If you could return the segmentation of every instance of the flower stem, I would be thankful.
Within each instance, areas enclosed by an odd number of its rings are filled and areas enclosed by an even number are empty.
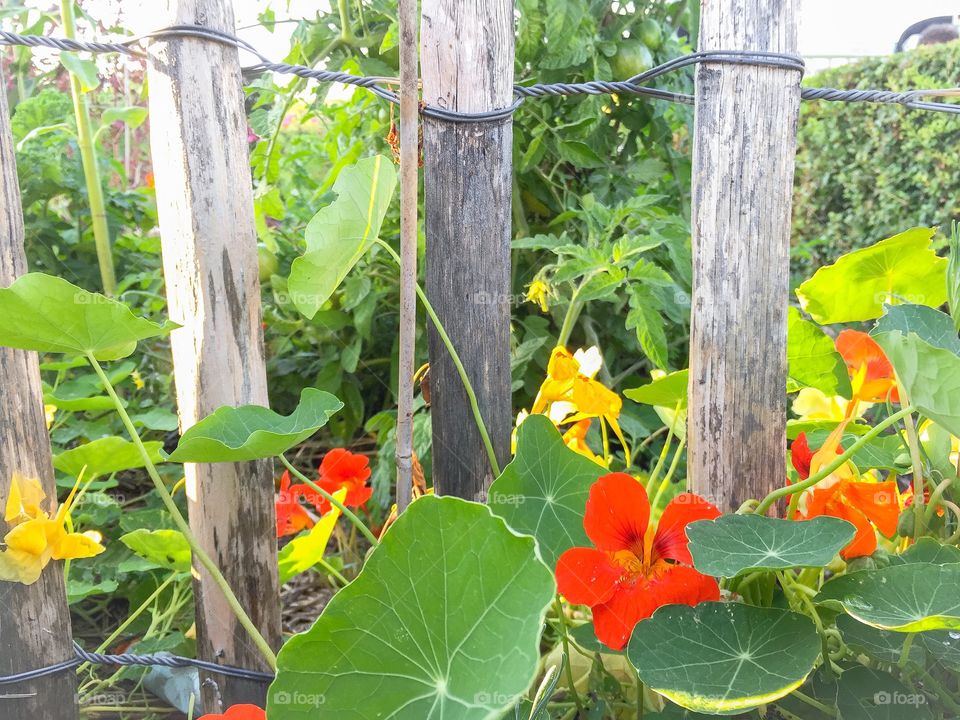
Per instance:
[[[561,640],[564,651],[564,663],[566,667],[567,682],[578,714],[582,713],[584,709],[580,698],[575,686],[575,680],[572,669],[571,660],[568,624],[559,595],[555,596],[555,605],[561,630]]]
[[[366,538],[370,542],[371,546],[376,547],[379,543],[377,539],[358,516],[354,513],[339,500],[330,493],[304,475],[299,471],[287,460],[282,453],[278,457],[284,466],[297,478],[322,496],[338,509]]]
[[[799,493],[815,485],[835,471],[853,457],[853,455],[884,430],[910,414],[914,409],[912,405],[904,408],[883,420],[855,441],[850,448],[815,474],[803,481],[777,489],[769,493],[760,503],[755,511],[758,514],[765,514],[772,505],[781,498]]]
[[[240,603],[223,574],[212,559],[202,548],[191,531],[189,524],[180,511],[165,485],[129,416],[123,403],[100,364],[92,353],[87,353],[86,358],[98,376],[106,392],[113,402],[123,424],[144,462],[146,471],[151,479],[161,500],[190,547],[194,557],[208,572],[212,581],[221,590],[228,605],[239,622],[251,637],[270,669],[276,670],[277,665],[276,656],[269,644],[260,632]]]
[[[81,158],[91,215],[91,221],[103,289],[105,294],[112,297],[116,292],[116,280],[103,192],[90,116],[89,101],[82,89],[80,79],[68,70],[77,127],[77,139]],[[61,17],[65,36],[69,39],[75,38],[76,29],[73,0],[61,0]]]
[[[902,670],[908,665],[910,650],[915,639],[916,633],[908,633],[903,642],[899,659],[897,665],[898,669]]]
[[[922,460],[921,461],[919,439],[912,413],[904,417],[904,422],[912,466],[913,478],[913,500],[912,504],[915,522],[913,538],[923,536],[926,527],[924,507],[924,501],[925,485]]]
[[[486,426],[481,415],[476,394],[460,358],[434,309],[419,283],[416,283],[415,288],[417,294],[448,352],[457,370],[469,401],[476,425],[487,454],[490,465],[495,477],[500,477],[501,471]],[[377,243],[388,251],[395,261],[400,265],[400,257],[390,245],[378,238]]]

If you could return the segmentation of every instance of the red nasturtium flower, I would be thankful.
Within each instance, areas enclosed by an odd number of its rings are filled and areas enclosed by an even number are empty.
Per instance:
[[[889,396],[891,402],[899,402],[899,395],[892,366],[880,346],[866,333],[853,330],[844,330],[836,337],[835,346],[847,365],[852,381],[854,398],[867,402],[885,402]]]
[[[301,485],[291,486],[291,480],[289,472],[285,471],[281,478],[279,493],[275,505],[277,521],[277,537],[295,534],[306,528],[313,527],[314,522],[299,501],[302,496],[301,489],[307,486]]]
[[[370,499],[374,490],[366,484],[371,474],[368,456],[356,454],[342,448],[335,448],[325,455],[319,469],[318,485],[331,494],[342,488],[347,488],[347,493],[344,504],[349,507],[360,507]],[[330,510],[330,504],[324,497],[308,486],[302,486],[304,498],[315,506],[318,512],[323,514]]]
[[[826,515],[846,520],[855,526],[856,532],[853,540],[840,553],[844,559],[872,555],[878,545],[875,527],[884,535],[890,537],[896,533],[900,509],[896,481],[875,482],[859,481],[851,464],[847,463],[801,494],[797,506],[796,519],[809,519],[817,516]],[[840,442],[846,423],[840,423],[817,452],[811,452],[805,434],[799,434],[791,447],[791,460],[802,480],[826,466],[841,451]]]
[[[230,707],[222,714],[209,714],[201,716],[198,720],[266,720],[266,712],[262,709],[254,705],[246,704],[238,704]]]
[[[715,579],[700,573],[693,568],[685,533],[686,526],[693,521],[716,518],[721,514],[718,509],[697,495],[686,493],[677,497],[667,505],[656,528],[650,524],[650,506],[645,489],[635,478],[623,473],[612,473],[601,477],[591,486],[584,519],[584,528],[595,548],[573,548],[563,553],[557,563],[556,576],[559,592],[571,602],[592,607],[596,636],[608,647],[619,650],[626,646],[635,624],[651,615],[660,606],[670,604],[697,605],[700,601],[719,600],[719,588]]]

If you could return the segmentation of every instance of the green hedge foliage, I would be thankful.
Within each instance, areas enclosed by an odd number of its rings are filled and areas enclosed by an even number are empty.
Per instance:
[[[892,229],[923,225],[938,225],[949,234],[950,221],[960,216],[960,116],[905,109],[899,106],[826,102],[804,102],[801,112],[793,216],[793,260],[795,277],[805,277],[811,270],[850,250],[886,237]],[[843,88],[878,88],[900,90],[957,87],[960,74],[960,42],[953,42],[831,69],[807,79],[804,85]]]

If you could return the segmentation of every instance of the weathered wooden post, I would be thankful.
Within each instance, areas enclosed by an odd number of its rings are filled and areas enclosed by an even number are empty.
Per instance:
[[[479,406],[501,466],[509,459],[511,420],[509,355],[512,119],[457,123],[424,118],[424,175],[427,293],[459,354],[476,392]],[[423,100],[429,105],[462,112],[476,113],[507,107],[513,102],[514,8],[512,0],[466,1],[455,0],[423,0],[421,27]],[[432,404],[434,480],[440,492],[482,501],[494,476],[460,378],[437,332],[431,327],[429,347]]]
[[[689,393],[689,475],[692,489],[714,500],[723,510],[735,510],[745,499],[760,498],[784,481],[785,457],[786,316],[788,297],[790,218],[800,78],[796,69],[709,63],[699,65],[696,80],[695,132],[692,199],[694,264]],[[796,0],[701,0],[700,50],[744,50],[796,53]]]
[[[197,37],[151,41],[149,66],[151,145],[155,174],[165,279],[170,318],[183,325],[171,337],[181,429],[187,428],[222,405],[268,404],[264,356],[252,192],[238,50]],[[271,646],[280,645],[280,618],[272,464],[262,462],[186,466],[191,527],[202,545],[220,567],[247,612]],[[199,655],[206,660],[264,670],[262,658],[231,613],[221,593],[202,570],[197,568],[196,596]],[[168,0],[155,19],[157,25],[199,25],[232,34],[235,20],[229,0]],[[213,675],[204,682],[204,708],[209,712],[237,702],[264,703],[266,685]]]
[[[10,675],[41,668],[68,660],[73,656],[70,615],[67,604],[61,563],[54,563],[46,568],[38,581],[30,586],[0,581],[0,675]],[[47,495],[48,511],[52,514],[56,505],[56,491],[49,438],[46,426],[37,353],[0,347],[0,382],[4,388],[0,396],[0,508],[5,507],[13,472],[39,479]],[[4,82],[0,72],[0,286],[6,287],[27,270],[23,244],[24,228],[14,149]],[[40,679],[0,688],[0,718],[42,718],[52,720],[74,720],[78,718],[76,673],[69,670]]]

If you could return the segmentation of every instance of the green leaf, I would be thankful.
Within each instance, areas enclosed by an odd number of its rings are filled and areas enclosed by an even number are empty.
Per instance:
[[[369,249],[377,238],[384,217],[391,201],[396,183],[396,172],[392,161],[380,155],[362,160],[341,171],[333,187],[339,198],[315,215],[306,228],[306,253],[293,261],[288,282],[288,292],[296,308],[307,318],[313,318],[358,261]]]
[[[147,119],[148,113],[147,108],[136,106],[119,107],[109,108],[104,111],[101,117],[102,124],[107,125],[118,121],[122,122],[132,129],[139,127]]]
[[[899,661],[904,641],[904,635],[893,631],[883,630],[866,625],[845,614],[841,614],[836,619],[835,623],[842,636],[845,643],[850,647],[880,661],[895,664]],[[919,664],[923,663],[924,649],[920,644],[914,643],[910,650],[910,660]]]
[[[104,437],[65,451],[54,456],[53,463],[55,468],[75,478],[79,476],[85,466],[84,479],[88,480],[126,470],[143,467],[145,463],[136,445],[120,437]],[[156,464],[163,461],[161,451],[164,443],[157,441],[143,442],[152,462]]]
[[[646,685],[681,706],[694,711],[722,715],[737,714],[770,702],[787,694],[799,687],[813,668],[821,648],[816,628],[808,617],[790,611],[732,603],[706,602],[696,606],[668,605],[657,610],[651,618],[641,621],[634,630],[628,649],[628,656]]]
[[[939,565],[954,563],[960,563],[960,549],[955,546],[945,545],[930,537],[921,537],[906,550],[899,555],[890,556],[889,560],[890,564],[928,563]]]
[[[881,241],[872,246],[856,250],[841,257],[834,264],[820,268],[813,277],[800,285],[796,292],[803,309],[820,324],[861,321],[880,317],[884,304],[896,300],[935,307],[946,301],[946,259],[938,257],[930,245],[936,228],[914,228]]]
[[[538,557],[534,539],[514,533],[485,506],[451,497],[424,496],[410,505],[374,549],[357,579],[335,595],[311,629],[288,640],[279,653],[277,678],[269,690],[267,711],[271,720],[312,720],[318,716],[367,720],[400,717],[422,720],[493,720],[502,716],[530,686],[538,666],[541,628],[555,589],[551,572]]]
[[[932,717],[927,707],[927,697],[915,690],[909,689],[895,677],[887,673],[862,666],[857,666],[843,672],[838,681],[836,707],[842,720],[925,720]]]
[[[910,460],[904,456],[908,453],[908,449],[902,442],[898,434],[876,436],[856,451],[852,459],[854,463],[861,472],[870,469],[883,469],[901,472],[910,466]],[[818,448],[823,445],[830,433],[830,429],[817,429],[806,432],[810,448]],[[857,434],[847,432],[842,436],[841,447],[849,448],[859,439]]]
[[[822,516],[805,521],[794,521],[751,514],[721,516],[714,520],[697,521],[689,525],[686,530],[690,550],[696,569],[705,574],[718,577],[733,577],[747,570],[777,570],[798,567],[825,567],[853,538],[856,530],[851,523],[837,518]]]
[[[794,392],[808,386],[820,390],[830,397],[838,395],[850,399],[852,392],[847,367],[841,355],[836,351],[833,340],[817,325],[804,319],[797,308],[790,307],[788,311],[788,326],[787,345],[788,373],[787,392]]]
[[[74,76],[80,81],[81,92],[87,93],[97,88],[99,84],[98,69],[94,61],[87,59],[83,59],[73,52],[60,52],[60,58],[61,64]]]
[[[595,168],[605,167],[609,161],[599,156],[594,150],[584,143],[579,141],[561,141],[558,145],[558,153],[561,158],[566,161],[577,167],[590,169]]]
[[[273,457],[285,452],[316,433],[343,405],[334,395],[312,388],[306,388],[302,391],[299,404],[289,416],[282,416],[267,408],[256,405],[236,407],[222,407],[187,430],[182,436],[175,451],[169,457],[170,461],[207,463],[222,462],[238,462]]]
[[[30,273],[19,277],[9,288],[0,288],[0,345],[39,352],[81,354],[91,353],[99,360],[115,360],[131,355],[139,340],[165,335],[179,326],[169,321],[159,325],[134,315],[126,305],[98,294],[88,292],[60,278],[40,273]]]
[[[960,595],[956,592],[960,584],[960,564],[937,565],[929,563],[910,563],[857,572],[835,578],[824,585],[814,601],[827,607],[843,610],[858,620],[873,627],[901,632],[912,632],[943,629],[960,630]]]
[[[183,534],[176,530],[165,529],[155,530],[138,529],[124,535],[119,538],[131,551],[159,567],[165,567],[180,572],[189,572],[191,568],[191,552],[189,544]]]
[[[322,560],[340,513],[339,509],[335,507],[328,512],[309,530],[300,534],[288,543],[280,550],[278,555],[280,580],[281,585],[297,575],[310,569]],[[342,502],[345,498],[346,491],[340,490],[334,496]]]
[[[960,356],[960,339],[949,315],[932,308],[921,305],[905,304],[906,305],[885,306],[883,316],[879,319],[870,335],[876,336],[891,332],[897,332],[904,335],[914,332],[926,343],[949,351]]]
[[[952,352],[930,344],[912,331],[905,335],[897,330],[876,335],[875,340],[880,345],[895,370],[898,381],[909,400],[920,412],[941,425],[953,435],[960,435],[960,358]]]
[[[635,329],[641,347],[655,367],[663,369],[668,368],[668,350],[664,319],[660,312],[660,302],[650,291],[649,287],[638,285],[632,288],[630,298],[630,307],[625,324],[626,329]]]
[[[635,388],[625,390],[623,394],[628,398],[639,403],[668,408],[672,410],[677,408],[677,404],[680,403],[679,410],[687,408],[687,395],[689,375],[689,369],[682,369],[668,374],[645,385]]]
[[[517,448],[515,457],[489,489],[488,502],[493,512],[503,518],[516,531],[533,535],[537,540],[540,552],[545,562],[552,568],[561,554],[567,549],[590,544],[583,527],[585,506],[591,485],[606,472],[605,468],[572,450],[565,445],[559,432],[547,416],[531,415],[524,420],[517,431]]]

